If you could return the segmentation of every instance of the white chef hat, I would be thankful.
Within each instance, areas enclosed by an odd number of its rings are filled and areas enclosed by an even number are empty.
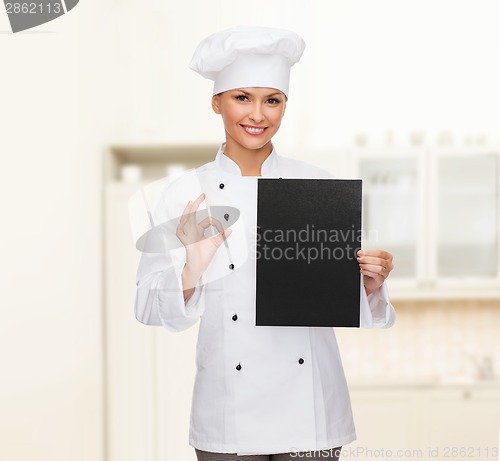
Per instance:
[[[289,30],[254,26],[238,26],[211,35],[203,40],[198,46],[189,65],[191,69],[208,79],[214,80],[213,95],[232,89],[250,87],[266,87],[278,89],[288,96],[290,71],[292,66],[301,59],[305,46],[305,41],[297,34]]]

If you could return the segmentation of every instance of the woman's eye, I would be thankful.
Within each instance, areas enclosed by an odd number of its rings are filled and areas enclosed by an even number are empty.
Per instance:
[[[281,101],[279,99],[271,98],[267,101],[271,104],[279,104]]]
[[[243,95],[239,95],[235,96],[236,99],[240,101],[243,101],[247,100],[247,96]]]

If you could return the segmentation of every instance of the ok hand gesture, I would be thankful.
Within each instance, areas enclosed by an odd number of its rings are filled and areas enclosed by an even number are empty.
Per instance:
[[[184,291],[192,289],[208,266],[219,247],[231,233],[231,229],[224,229],[219,221],[209,216],[198,223],[196,221],[196,213],[200,204],[205,200],[205,194],[203,193],[194,201],[189,201],[184,210],[181,217],[176,230],[176,235],[186,248],[186,264],[182,273],[183,289]],[[216,236],[209,238],[204,237],[205,230],[212,226],[220,232]]]

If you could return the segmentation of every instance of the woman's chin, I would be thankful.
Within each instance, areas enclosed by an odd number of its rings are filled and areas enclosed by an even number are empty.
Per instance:
[[[267,139],[258,139],[244,140],[246,141],[240,143],[240,145],[246,149],[251,150],[259,150],[263,148],[270,143],[271,139],[265,138]]]

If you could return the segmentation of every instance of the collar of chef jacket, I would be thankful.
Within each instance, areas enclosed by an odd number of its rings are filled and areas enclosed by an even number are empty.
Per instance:
[[[255,229],[255,224],[244,220],[249,216],[241,216],[232,227],[233,233],[227,243],[231,252],[226,251],[222,245],[213,260],[204,273],[202,278],[204,283],[212,282],[222,278],[232,273],[231,267],[241,267],[249,257],[248,248],[250,240]],[[226,143],[223,143],[220,147],[214,160],[214,164],[216,171],[220,171],[226,174],[247,178],[270,177],[276,177],[279,169],[278,163],[279,157],[274,148],[261,165],[261,176],[242,176],[241,171],[237,163],[224,154]],[[253,189],[256,194],[255,184],[254,186],[251,181],[244,185],[240,184],[239,188],[243,187],[248,193]],[[239,210],[243,212],[248,212],[247,206],[240,201],[238,206],[244,205],[246,210]]]
[[[226,172],[237,175],[242,176],[241,171],[237,163],[224,154],[226,143],[223,143],[219,149],[215,159],[216,168],[217,167]],[[274,147],[269,155],[264,161],[261,167],[261,177],[272,176],[276,172],[278,163],[278,155]]]

